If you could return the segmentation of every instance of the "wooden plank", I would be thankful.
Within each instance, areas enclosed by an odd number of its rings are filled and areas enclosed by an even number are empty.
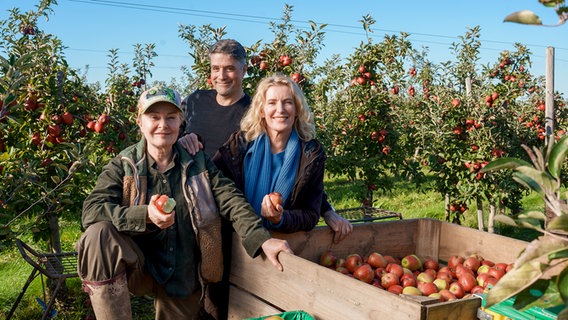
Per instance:
[[[472,254],[479,254],[484,258],[492,261],[496,263],[501,262],[509,263],[514,262],[522,250],[526,248],[527,242],[507,237],[449,223],[443,223],[440,234],[439,257],[440,260],[447,261],[451,255],[457,255],[468,256]]]
[[[329,227],[325,226],[318,227],[308,232],[300,232],[289,234],[273,233],[273,236],[277,238],[286,239],[290,244],[295,254],[308,260],[315,262],[319,261],[319,257],[321,253],[328,249],[332,250],[337,256],[346,256],[352,253],[358,253],[362,255],[366,255],[372,251],[377,251],[383,254],[397,257],[401,257],[407,254],[416,252],[416,243],[415,235],[418,231],[418,219],[413,220],[381,221],[370,223],[356,224],[351,235],[339,243],[333,243],[333,233]]]
[[[284,267],[284,271],[280,272],[268,261],[262,257],[252,259],[247,256],[239,242],[235,241],[233,252],[232,267],[230,281],[236,286],[240,287],[254,295],[261,297],[269,303],[277,306],[283,310],[304,310],[319,319],[421,319],[421,306],[413,301],[401,299],[395,295],[313,263],[297,256],[284,253],[279,256],[280,260]]]
[[[438,220],[430,219],[418,219],[418,226],[416,234],[416,247],[415,252],[423,261],[426,259],[431,259],[438,260],[441,228],[442,222]]]
[[[426,312],[425,319],[430,320],[453,320],[457,319],[462,320],[478,320],[477,311],[481,306],[481,298],[467,298],[465,299],[461,299],[452,303],[441,303],[425,306]]]
[[[248,318],[255,318],[269,315],[282,313],[283,311],[263,302],[262,300],[241,289],[234,286],[230,286],[230,300],[228,313],[229,315],[228,319],[236,320],[240,320]]]

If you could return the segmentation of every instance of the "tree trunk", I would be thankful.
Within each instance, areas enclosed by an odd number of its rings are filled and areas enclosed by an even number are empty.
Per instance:
[[[47,213],[48,225],[50,234],[48,246],[49,250],[54,253],[62,253],[60,234],[59,226],[58,221],[58,215],[52,212]]]
[[[489,207],[489,211],[487,231],[490,233],[494,233],[494,219],[496,212],[496,207],[494,203],[490,203]]]
[[[445,194],[445,213],[446,221],[450,222],[451,219],[450,218],[451,213],[449,208],[450,206],[450,199],[449,194]]]
[[[484,231],[484,227],[483,210],[483,206],[482,208],[483,203],[481,198],[479,197],[478,196],[476,200],[477,210],[478,224],[478,228],[480,231]]]

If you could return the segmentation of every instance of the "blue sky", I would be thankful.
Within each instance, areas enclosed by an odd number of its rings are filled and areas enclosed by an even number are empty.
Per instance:
[[[532,53],[532,73],[538,75],[545,74],[545,53],[547,47],[555,47],[555,89],[568,96],[568,24],[558,27],[535,27],[503,22],[504,17],[515,11],[529,9],[536,12],[546,24],[555,24],[558,20],[553,10],[545,8],[535,0],[421,1],[408,0],[404,1],[359,0],[345,1],[318,1],[312,0],[296,1],[264,0],[242,1],[120,0],[59,0],[49,21],[40,20],[40,28],[55,35],[68,47],[65,51],[69,64],[75,68],[85,71],[88,64],[87,79],[93,82],[106,80],[109,49],[118,49],[121,62],[132,62],[134,44],[155,43],[158,56],[154,61],[153,78],[148,80],[168,80],[181,77],[180,66],[191,65],[188,44],[179,37],[179,24],[200,26],[207,23],[216,28],[226,26],[228,37],[235,38],[245,45],[250,45],[259,40],[270,42],[274,39],[268,23],[280,19],[285,3],[293,6],[292,18],[298,27],[306,27],[309,20],[330,25],[325,29],[325,46],[320,55],[321,60],[336,53],[346,58],[366,37],[359,21],[365,15],[370,14],[377,22],[373,26],[375,41],[380,41],[385,34],[408,33],[415,48],[428,47],[428,58],[435,62],[454,60],[450,47],[452,42],[459,42],[459,37],[464,35],[469,27],[481,26],[481,63],[495,62],[502,50],[513,50],[515,41],[527,46]],[[35,6],[39,0],[2,0],[0,19],[6,19],[8,8],[19,7],[23,12]]]

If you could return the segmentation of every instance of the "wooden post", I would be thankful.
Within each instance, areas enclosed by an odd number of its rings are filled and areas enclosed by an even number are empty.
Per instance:
[[[554,134],[554,47],[546,47],[546,88],[545,107],[546,105],[545,114],[545,127],[547,139],[544,140],[548,143],[548,137]]]

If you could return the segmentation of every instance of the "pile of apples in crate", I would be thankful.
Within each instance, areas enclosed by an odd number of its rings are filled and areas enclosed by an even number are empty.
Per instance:
[[[332,251],[328,250],[321,254],[319,264],[324,266],[395,294],[401,294],[430,297],[440,299],[440,301],[450,301],[468,297],[473,294],[485,292],[510,270],[513,265],[501,262],[496,263],[474,254],[466,257],[457,255],[451,256],[446,265],[440,264],[437,260],[427,259],[423,260],[414,254],[409,254],[401,258],[386,255],[376,252],[372,252],[364,257],[356,252],[343,257],[336,256]]]

